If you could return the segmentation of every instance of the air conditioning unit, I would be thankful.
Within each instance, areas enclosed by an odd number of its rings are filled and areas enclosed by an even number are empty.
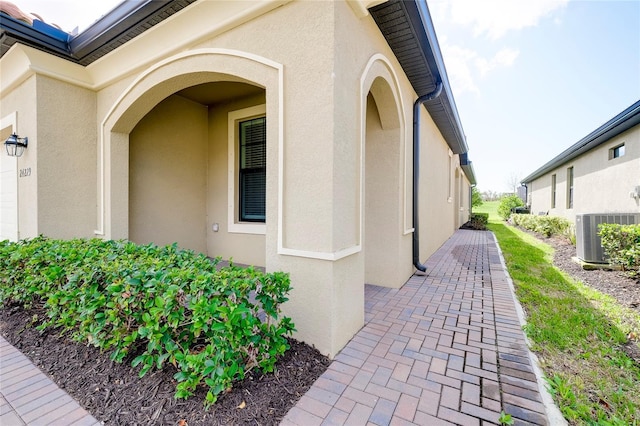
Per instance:
[[[585,262],[596,263],[608,263],[601,243],[601,239],[598,233],[598,225],[602,223],[627,225],[640,223],[640,213],[604,213],[600,214],[582,214],[576,216],[576,235],[577,257]]]

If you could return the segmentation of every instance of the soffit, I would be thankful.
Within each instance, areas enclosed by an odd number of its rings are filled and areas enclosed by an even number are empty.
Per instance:
[[[263,88],[244,83],[223,81],[225,82],[215,82],[205,83],[183,89],[176,94],[193,101],[207,106],[212,105],[225,103],[234,100],[266,94]]]
[[[443,92],[439,97],[424,104],[448,145],[455,154],[467,153],[468,148],[451,89],[433,25],[425,0],[404,1],[400,0],[390,0],[382,4],[373,7],[369,9],[372,16],[404,71],[418,96],[422,96],[431,92],[435,89],[439,81],[443,83]]]

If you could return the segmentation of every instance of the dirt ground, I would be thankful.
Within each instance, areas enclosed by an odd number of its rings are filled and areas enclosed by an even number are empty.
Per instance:
[[[35,314],[44,315],[36,310],[25,311],[15,306],[0,310],[0,333],[13,345],[26,355],[96,418],[106,425],[173,425],[185,426],[208,425],[277,425],[287,412],[326,369],[330,361],[311,346],[290,339],[291,348],[277,364],[276,371],[272,374],[251,373],[228,393],[220,397],[217,403],[207,411],[203,405],[206,392],[200,388],[195,396],[185,400],[174,400],[175,381],[172,376],[176,373],[170,369],[149,373],[142,378],[138,378],[138,370],[130,367],[131,357],[120,364],[112,362],[107,355],[92,347],[76,343],[51,331],[42,334],[28,325]]]
[[[567,239],[559,238],[553,238],[545,239],[541,239],[551,245],[555,248],[554,263],[556,266],[587,285],[613,297],[623,306],[630,308],[640,313],[640,281],[632,278],[622,271],[600,270],[584,270],[578,263],[573,261],[572,257],[576,256],[576,248]]]

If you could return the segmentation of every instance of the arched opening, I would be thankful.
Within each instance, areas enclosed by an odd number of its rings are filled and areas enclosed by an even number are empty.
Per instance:
[[[138,242],[173,243],[214,256],[233,258],[234,262],[266,267],[266,242],[276,245],[278,235],[278,183],[279,169],[278,154],[281,144],[282,102],[281,65],[264,58],[238,51],[211,48],[184,52],[160,62],[138,76],[115,101],[102,122],[98,151],[98,220],[96,234],[111,238],[129,238]],[[248,134],[261,136],[260,141],[246,139]]]
[[[403,233],[403,167],[402,148],[403,144],[397,103],[391,88],[385,79],[378,77],[373,82],[366,99],[366,118],[364,152],[365,163],[364,204],[364,235],[365,283],[389,287],[400,287],[408,277],[406,269],[402,264],[404,238]],[[410,257],[403,260],[410,265]]]
[[[129,239],[137,243],[170,244],[176,242],[179,246],[214,256],[233,258],[238,262],[264,266],[264,236],[241,232],[243,221],[250,226],[265,222],[266,131],[265,92],[263,88],[243,82],[217,81],[203,83],[180,90],[161,101],[138,122],[129,135]],[[262,127],[253,125],[253,135],[239,131],[241,125],[245,127],[260,120]],[[261,110],[237,116],[230,124],[228,117],[237,111],[250,111],[261,105]],[[240,232],[233,233],[233,224],[240,224]]]

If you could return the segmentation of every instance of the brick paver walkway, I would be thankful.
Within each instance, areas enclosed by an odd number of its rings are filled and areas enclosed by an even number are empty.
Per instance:
[[[427,262],[428,272],[422,276],[414,275],[400,290],[366,285],[366,324],[336,357],[328,369],[289,412],[281,424],[307,426],[324,424],[427,425],[454,424],[467,425],[496,424],[502,410],[512,415],[517,425],[545,425],[549,423],[518,316],[514,299],[493,235],[488,232],[458,230]]]
[[[37,425],[84,426],[101,425],[98,421],[89,414],[74,400],[43,373],[24,355],[0,336],[0,425],[4,426]]]

